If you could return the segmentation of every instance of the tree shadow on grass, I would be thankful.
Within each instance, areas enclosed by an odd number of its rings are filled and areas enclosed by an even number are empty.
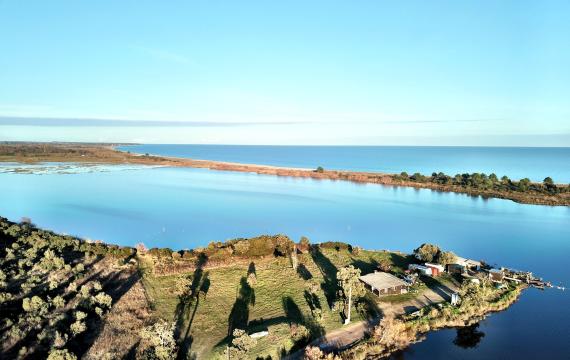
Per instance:
[[[358,259],[353,259],[352,264],[354,267],[360,270],[362,275],[366,274],[371,273],[378,269],[379,262],[374,259],[372,259],[368,262]]]
[[[191,333],[191,329],[195,315],[198,309],[200,302],[201,294],[205,297],[210,287],[210,280],[207,272],[203,272],[208,260],[207,254],[200,253],[196,259],[195,270],[192,277],[192,280],[185,292],[179,296],[179,301],[175,313],[176,324],[175,335],[178,340],[180,347],[178,354],[178,358],[185,358],[190,352],[193,340]]]
[[[412,255],[408,255],[397,253],[392,253],[394,252],[390,253],[390,259],[394,266],[398,267],[402,269],[407,269],[409,265],[409,264],[416,263],[417,259]]]
[[[297,267],[297,272],[302,279],[306,281],[312,279],[313,277],[311,273],[308,269],[304,264],[299,264]]]
[[[251,262],[248,267],[247,275],[253,274],[253,275],[257,276],[255,263],[253,262]]]
[[[255,291],[247,282],[247,277],[242,277],[240,280],[240,286],[233,306],[228,319],[228,336],[232,335],[234,329],[247,329],[249,317],[249,312],[250,306],[255,306]]]
[[[367,293],[367,294],[359,299],[357,305],[357,310],[363,319],[372,319],[379,318],[383,313],[375,298],[377,296],[371,293]]]
[[[287,297],[282,298],[283,309],[290,326],[295,325],[301,325],[308,329],[309,334],[309,338],[296,339],[293,347],[290,351],[291,353],[296,351],[307,345],[312,340],[322,337],[325,333],[325,331],[321,324],[320,324],[311,317],[304,316],[297,304],[291,297],[287,296]]]
[[[305,290],[304,293],[304,297],[311,311],[320,310],[322,310],[322,306],[320,302],[320,300],[317,294],[310,292],[312,291]]]
[[[311,256],[313,260],[319,269],[321,273],[324,280],[321,287],[325,294],[329,308],[332,308],[334,302],[336,298],[336,294],[338,289],[338,285],[336,275],[338,270],[336,266],[324,255],[318,247],[314,247],[311,252]]]
[[[237,290],[236,299],[232,307],[228,320],[228,329],[226,337],[216,344],[215,349],[223,345],[226,346],[231,342],[233,331],[236,329],[241,329],[247,331],[250,325],[249,320],[250,307],[255,305],[255,290],[247,283],[247,275],[240,278],[239,288]],[[263,325],[260,321],[255,322],[254,326],[258,329],[271,320],[271,319],[263,321]],[[247,272],[250,273],[252,262]]]

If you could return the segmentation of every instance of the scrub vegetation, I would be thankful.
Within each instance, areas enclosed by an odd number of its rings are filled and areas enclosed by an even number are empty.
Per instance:
[[[71,359],[82,356],[89,357],[87,350],[98,346],[97,336],[106,334],[103,327],[106,320],[113,320],[115,315],[109,315],[111,309],[136,281],[137,275],[136,266],[128,262],[137,253],[131,248],[86,242],[71,236],[60,235],[36,228],[27,220],[17,224],[0,217],[0,312],[2,316],[0,326],[1,350],[2,358],[40,358],[49,354],[50,359]],[[133,344],[136,337],[129,334],[114,339],[118,350]]]

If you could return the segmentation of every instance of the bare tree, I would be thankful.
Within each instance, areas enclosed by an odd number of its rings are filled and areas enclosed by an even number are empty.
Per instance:
[[[350,265],[340,269],[337,274],[337,278],[340,286],[344,295],[345,303],[346,315],[345,324],[348,324],[351,320],[351,313],[352,301],[353,297],[361,297],[364,293],[364,288],[362,284],[359,279],[361,271],[353,266]]]

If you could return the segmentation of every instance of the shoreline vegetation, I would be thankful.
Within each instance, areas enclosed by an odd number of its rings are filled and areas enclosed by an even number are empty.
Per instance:
[[[116,150],[114,144],[41,143],[0,143],[0,162],[16,162],[29,164],[47,162],[66,162],[112,164],[129,164],[180,167],[203,168],[214,170],[244,172],[266,175],[349,181],[353,182],[430,189],[435,191],[459,193],[486,198],[495,198],[511,200],[518,203],[555,206],[570,206],[570,184],[556,184],[549,176],[541,183],[531,182],[528,178],[515,181],[505,176],[499,177],[494,174],[483,174],[479,173],[450,175],[435,172],[430,176],[417,173],[410,175],[404,172],[398,174],[329,170],[319,166],[315,169],[287,168],[263,165],[247,164],[157,156],[146,154],[133,154]]]
[[[509,282],[497,287],[483,271],[476,282],[473,276],[446,273],[438,276],[417,275],[408,292],[396,295],[379,296],[364,288],[357,276],[382,271],[403,278],[410,275],[409,266],[428,260],[442,264],[458,259],[454,253],[441,250],[436,245],[424,244],[410,254],[377,250],[368,250],[338,242],[312,244],[304,236],[298,243],[283,235],[265,235],[252,238],[209,243],[208,247],[177,251],[165,248],[147,249],[142,243],[133,248],[88,241],[36,228],[28,218],[16,223],[0,217],[0,327],[0,357],[21,359],[41,357],[56,360],[115,358],[158,359],[274,359],[287,357],[294,359],[355,359],[376,358],[396,352],[420,340],[428,331],[457,326],[459,336],[489,313],[504,310],[517,300],[527,285]],[[458,293],[461,301],[452,305],[446,295]],[[345,325],[347,317],[352,319],[351,324]],[[418,309],[410,314],[409,307]]]

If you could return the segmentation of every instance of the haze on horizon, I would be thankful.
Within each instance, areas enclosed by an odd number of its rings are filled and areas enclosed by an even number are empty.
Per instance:
[[[359,2],[314,1],[264,2],[166,2],[116,1],[82,2],[57,0],[49,1],[0,1],[0,141],[90,141],[156,143],[391,145],[546,146],[570,146],[570,24],[567,20],[570,4],[565,1],[501,1],[459,2],[455,1]]]

